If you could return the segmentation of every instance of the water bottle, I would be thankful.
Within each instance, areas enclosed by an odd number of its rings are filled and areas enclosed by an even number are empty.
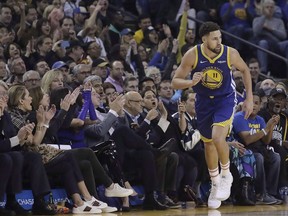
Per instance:
[[[288,202],[288,187],[284,187],[280,188],[279,192],[284,204],[286,204],[287,206]]]
[[[49,204],[54,204],[54,201],[52,192],[50,192],[49,197]]]
[[[288,189],[286,186],[286,190],[284,192],[284,196],[283,203],[286,205],[288,205]]]

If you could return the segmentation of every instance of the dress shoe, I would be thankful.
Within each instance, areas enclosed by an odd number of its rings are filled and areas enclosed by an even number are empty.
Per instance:
[[[33,214],[36,215],[55,215],[57,213],[57,209],[56,209],[49,204],[45,203],[45,201],[41,200],[42,201],[34,202],[32,209]]]
[[[168,209],[168,207],[162,204],[156,200],[153,194],[151,195],[146,195],[144,200],[143,203],[143,209],[146,210],[164,210]]]
[[[122,206],[121,209],[122,212],[130,212],[131,208],[128,206]]]
[[[0,215],[3,216],[15,216],[16,214],[14,211],[5,209],[6,208],[0,208]]]
[[[12,202],[8,202],[5,206],[5,209],[10,211],[14,211],[17,215],[30,215],[33,213],[29,210],[27,210],[20,206],[20,205],[16,200]]]

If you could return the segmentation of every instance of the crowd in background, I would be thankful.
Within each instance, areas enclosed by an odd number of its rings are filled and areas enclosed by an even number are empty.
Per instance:
[[[60,181],[74,204],[73,213],[95,213],[131,210],[129,199],[143,199],[143,209],[164,210],[168,208],[180,208],[179,202],[193,199],[198,206],[205,206],[206,199],[200,187],[209,181],[203,145],[197,128],[195,108],[195,94],[192,89],[176,90],[171,87],[171,81],[184,53],[202,40],[196,33],[202,23],[193,21],[191,17],[203,22],[215,21],[226,31],[250,42],[288,58],[288,41],[287,37],[288,5],[285,0],[190,0],[138,0],[134,1],[126,0],[29,0],[8,0],[0,3],[0,121],[1,134],[0,199],[7,193],[7,203],[0,211],[2,215],[25,214],[30,213],[18,204],[14,196],[22,190],[22,179],[29,179],[34,198],[33,214],[56,214],[55,210],[45,203],[44,198],[50,191],[51,177]],[[254,94],[254,110],[249,119],[244,119],[241,106],[246,96],[241,73],[233,67],[233,75],[236,85],[238,104],[229,141],[234,182],[230,199],[231,203],[244,205],[267,204],[282,204],[283,193],[288,193],[288,180],[286,163],[288,143],[287,134],[287,94],[286,65],[277,59],[271,58],[264,52],[248,46],[228,35],[223,34],[223,44],[231,46],[238,50],[250,69]],[[99,200],[96,189],[100,184],[105,186],[105,197],[121,197],[121,209],[116,209]],[[96,156],[91,149],[110,146],[113,142],[113,157],[104,154]],[[139,180],[144,188],[144,194],[137,193],[130,185]],[[72,150],[61,150],[46,144],[62,144],[71,146]],[[186,193],[188,187],[191,193]]]

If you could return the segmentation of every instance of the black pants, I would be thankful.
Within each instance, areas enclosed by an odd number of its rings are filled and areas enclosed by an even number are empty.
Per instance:
[[[0,198],[3,198],[4,193],[6,192],[9,194],[16,194],[22,191],[23,178],[27,179],[28,181],[34,197],[42,196],[47,194],[51,191],[50,186],[44,166],[42,162],[42,158],[40,154],[33,152],[16,152],[12,152],[4,153],[0,154],[0,162],[1,160],[0,167],[1,172],[0,175]]]
[[[115,141],[120,163],[124,171],[128,171],[135,170],[140,171],[144,188],[146,194],[150,194],[156,190],[158,182],[157,179],[155,157],[152,151],[152,147],[141,137],[128,127],[124,126],[120,126],[113,132],[112,139]]]
[[[29,180],[31,189],[34,197],[42,196],[48,194],[51,190],[46,171],[42,162],[42,157],[39,153],[33,152],[22,152],[23,158],[24,158],[23,163],[23,171],[22,171],[24,178],[26,178]]]
[[[91,149],[87,148],[78,148],[80,149],[75,149],[69,150],[74,156],[76,158],[77,162],[80,167],[86,185],[88,190],[93,196],[97,197],[97,193],[96,188],[95,181],[97,185],[98,184],[103,184],[106,188],[110,186],[113,182],[109,176],[108,176],[95,154]]]
[[[64,152],[53,159],[46,164],[45,165],[46,170],[48,174],[49,175],[53,176],[57,175],[56,176],[60,175],[62,178],[66,192],[70,197],[72,194],[79,193],[78,185],[77,184],[81,181],[83,181],[83,177],[78,164],[75,158],[72,153],[73,152],[66,151]]]
[[[0,200],[3,201],[5,192],[7,188],[8,182],[9,179],[13,181],[14,179],[12,178],[13,166],[13,161],[9,154],[7,153],[1,153],[0,156]],[[18,180],[21,182],[21,181],[19,178]],[[11,189],[13,189],[12,187]]]

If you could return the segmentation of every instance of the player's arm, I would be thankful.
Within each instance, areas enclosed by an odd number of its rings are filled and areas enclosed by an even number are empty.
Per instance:
[[[252,112],[253,110],[253,104],[252,85],[252,81],[250,71],[248,67],[242,58],[239,53],[236,49],[230,47],[230,63],[241,72],[243,77],[243,81],[246,91],[246,98],[243,104],[243,111],[245,111],[245,119],[247,119]]]
[[[202,72],[194,73],[193,78],[192,80],[188,80],[186,79],[187,77],[190,73],[194,64],[196,58],[195,54],[196,55],[195,51],[196,47],[195,47],[186,52],[182,59],[180,66],[178,67],[172,80],[172,87],[175,89],[183,89],[191,87],[195,85],[200,81],[202,77]]]

